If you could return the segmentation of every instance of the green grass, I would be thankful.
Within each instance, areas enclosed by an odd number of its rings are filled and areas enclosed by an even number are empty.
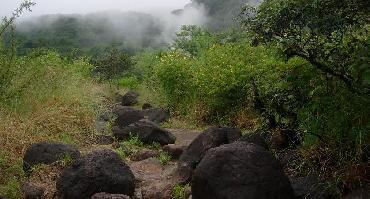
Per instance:
[[[160,155],[156,158],[160,161],[160,162],[162,165],[166,165],[170,162],[172,158],[168,153],[161,151]]]
[[[0,195],[5,196],[10,199],[18,199],[21,194],[21,192],[20,187],[24,177],[24,174],[21,162],[12,162],[5,154],[1,153],[0,154]],[[18,175],[13,175],[13,174],[17,174]]]
[[[136,153],[140,150],[145,147],[144,143],[140,140],[138,136],[136,136],[130,135],[130,138],[120,143],[120,147],[114,151],[123,159],[127,158]]]
[[[12,178],[11,178],[2,186],[0,186],[0,193],[5,195],[7,198],[12,199],[19,199],[19,197],[21,194],[21,187],[20,180],[18,178],[14,177]]]
[[[60,141],[66,144],[75,145],[76,143],[76,142],[73,137],[69,134],[65,133],[61,133],[59,136]]]
[[[182,185],[178,184],[174,186],[172,190],[172,199],[187,199],[186,196],[186,192],[185,194],[186,189],[190,186],[188,185]]]

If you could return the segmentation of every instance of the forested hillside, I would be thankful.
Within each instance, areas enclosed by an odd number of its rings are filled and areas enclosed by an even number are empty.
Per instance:
[[[95,55],[106,48],[113,45],[118,48],[132,53],[145,48],[159,48],[166,45],[166,38],[162,37],[163,28],[159,19],[147,14],[139,13],[124,13],[118,12],[99,13],[82,16],[83,15],[54,15],[44,16],[33,19],[23,21],[17,25],[16,37],[19,44],[17,47],[18,53],[22,55],[33,49],[40,48],[53,49],[66,56],[72,56],[77,57],[83,55]]]
[[[27,0],[16,10],[14,15],[4,19],[1,25],[0,68],[0,163],[0,197],[19,198],[30,192],[23,187],[33,185],[43,198],[114,198],[118,194],[124,198],[196,199],[273,198],[368,198],[370,188],[369,165],[370,123],[370,5],[368,0],[300,0],[230,1],[194,0],[184,8],[168,14],[176,20],[164,21],[153,15],[139,13],[107,12],[84,15],[49,15],[13,23],[23,13],[35,5]],[[185,25],[174,34],[190,8],[192,15],[203,16],[202,20],[193,20],[195,25]],[[49,157],[59,149],[67,153],[50,161]]]

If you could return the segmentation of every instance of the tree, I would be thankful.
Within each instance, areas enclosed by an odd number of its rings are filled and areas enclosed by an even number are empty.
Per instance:
[[[31,7],[36,4],[30,1],[26,0],[24,2],[20,4],[20,5],[13,13],[10,17],[4,17],[2,21],[2,23],[0,23],[0,98],[2,98],[1,94],[3,94],[6,89],[10,86],[11,82],[12,79],[14,75],[12,71],[14,67],[13,64],[15,56],[15,50],[16,48],[14,38],[14,28],[13,24],[16,19],[20,17],[22,13],[26,10],[31,11]],[[8,50],[2,48],[3,42],[2,42],[4,34],[9,28],[11,28],[10,33],[11,48]]]
[[[31,11],[31,7],[35,5],[36,3],[33,2],[28,0],[25,0],[25,1],[21,3],[19,7],[12,13],[11,17],[5,17],[3,18],[3,22],[0,26],[0,37],[3,36],[4,32],[13,24],[16,19],[20,17],[22,13],[26,10]]]
[[[173,47],[177,49],[180,49],[192,55],[192,56],[196,56],[200,54],[202,50],[207,49],[213,44],[215,43],[215,37],[214,37],[208,32],[204,30],[197,26],[190,25],[188,26],[184,26],[181,28],[181,32],[177,33],[177,37],[174,42]]]
[[[354,93],[361,94],[370,94],[370,88],[369,75],[370,67],[369,59],[363,57],[367,53],[361,53],[369,49],[370,13],[370,2],[367,0],[266,0],[261,4],[259,8],[246,8],[244,14],[244,24],[249,32],[254,35],[257,42],[270,42],[277,43],[288,58],[296,56],[304,58],[330,78],[333,77],[338,79],[345,83],[348,88]],[[359,59],[368,60],[359,64]]]

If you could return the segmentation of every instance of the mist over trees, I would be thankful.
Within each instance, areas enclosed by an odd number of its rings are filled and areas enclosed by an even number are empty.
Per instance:
[[[163,49],[169,46],[172,41],[176,38],[176,32],[180,31],[182,25],[197,25],[215,31],[223,30],[238,26],[235,18],[242,10],[243,5],[247,3],[254,5],[259,0],[236,0],[226,1],[195,0],[180,10],[175,10],[171,13],[164,13],[160,14],[156,13],[151,14],[135,12],[107,11],[83,15],[75,14],[64,15],[60,14],[48,15],[26,19],[18,23],[15,34],[18,43],[17,50],[18,54],[24,55],[32,49],[41,48],[53,49],[64,55],[75,57],[83,55],[95,55],[102,54],[103,49],[113,46],[118,49],[124,50],[132,54],[141,50],[149,48],[156,49]],[[10,46],[10,39],[5,39],[6,45]]]
[[[164,45],[165,38],[162,37],[163,27],[158,19],[148,14],[132,12],[125,13],[116,11],[118,12],[105,12],[86,15],[49,15],[23,21],[17,25],[16,37],[19,39],[18,52],[24,54],[31,49],[38,48],[52,48],[65,55],[77,55],[88,54],[93,55],[98,54],[100,50],[113,45],[118,48],[131,52],[144,48],[159,48]]]

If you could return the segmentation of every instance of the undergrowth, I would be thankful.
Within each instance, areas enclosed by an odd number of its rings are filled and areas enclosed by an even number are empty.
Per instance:
[[[23,180],[22,158],[25,151],[31,144],[41,141],[60,141],[69,144],[74,144],[79,146],[83,146],[89,143],[95,131],[94,122],[97,113],[106,94],[106,86],[95,82],[89,75],[90,65],[83,59],[73,61],[73,62],[65,60],[57,54],[53,52],[37,52],[28,56],[15,58],[9,68],[12,74],[7,83],[2,85],[3,91],[0,96],[1,100],[0,117],[1,122],[0,127],[0,149],[1,153],[0,160],[0,194],[8,198],[20,198],[20,186]],[[2,58],[6,59],[5,54],[1,54]],[[3,61],[0,65],[5,64]]]

